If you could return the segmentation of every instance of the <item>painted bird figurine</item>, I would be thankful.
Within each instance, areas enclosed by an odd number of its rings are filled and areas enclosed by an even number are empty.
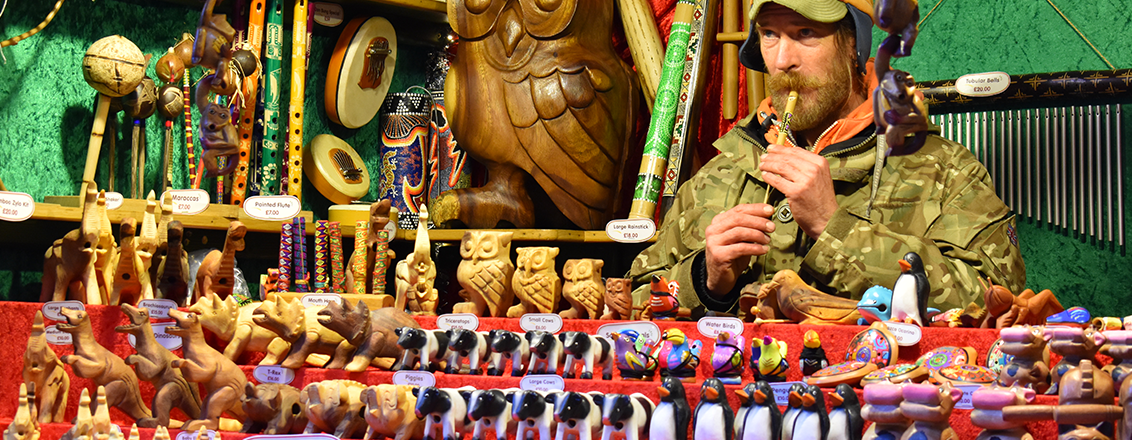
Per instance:
[[[773,390],[766,381],[757,381],[746,385],[743,389],[736,391],[741,400],[742,405],[736,417],[737,440],[780,440],[782,428],[782,415],[776,402]]]
[[[685,388],[682,381],[674,377],[665,377],[662,382],[662,386],[657,388],[660,400],[652,414],[652,418],[649,424],[649,440],[687,440],[688,428],[691,419],[692,411],[687,401]]]
[[[802,403],[800,411],[794,421],[792,440],[827,440],[830,424],[822,391],[817,385],[807,385],[803,393],[799,397]]]
[[[750,360],[752,369],[756,380],[763,380],[769,382],[784,382],[789,365],[787,358],[787,345],[785,341],[776,339],[766,334],[763,338],[753,338],[752,348]]]
[[[712,364],[714,377],[727,384],[739,384],[745,366],[743,349],[744,345],[744,338],[740,335],[732,335],[728,332],[721,332],[716,338],[712,356]]]
[[[717,378],[708,378],[703,382],[699,402],[695,410],[692,422],[693,426],[692,431],[694,440],[732,440],[734,436],[734,414],[727,398],[723,382]]]
[[[810,376],[829,365],[828,361],[817,332],[813,330],[808,330],[803,337],[803,348],[799,357],[799,368],[804,376]]]
[[[891,312],[891,319],[908,323],[915,323],[922,326],[927,315],[926,309],[930,287],[921,259],[915,252],[908,252],[899,262],[902,273],[897,279],[893,289]]]
[[[686,382],[694,382],[696,371],[700,363],[700,355],[702,348],[702,341],[689,339],[682,331],[676,328],[670,328],[662,333],[662,338],[667,342],[666,347],[670,347],[662,363],[667,374],[681,379]]]
[[[679,287],[676,282],[669,282],[665,277],[658,275],[653,275],[650,285],[650,297],[648,305],[649,309],[654,320],[672,320],[676,319],[679,313],[680,305],[678,298]]]
[[[623,379],[638,380],[651,380],[657,368],[657,360],[648,354],[651,350],[651,342],[634,330],[626,330],[619,333],[614,333],[610,336],[615,339],[614,346],[617,366]]]
[[[830,425],[827,440],[861,440],[863,435],[864,421],[861,415],[861,407],[859,399],[853,387],[848,384],[840,384],[829,395],[833,409],[829,414],[829,421]]]
[[[786,409],[783,413],[782,420],[782,425],[781,440],[789,440],[793,438],[793,432],[795,420],[801,412],[802,402],[801,397],[805,390],[806,385],[802,382],[794,382],[790,387],[787,394],[788,404]]]

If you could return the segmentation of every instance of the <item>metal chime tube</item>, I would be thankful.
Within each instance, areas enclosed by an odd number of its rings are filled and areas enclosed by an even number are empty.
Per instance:
[[[1124,251],[1125,239],[1125,229],[1123,199],[1123,188],[1124,184],[1123,175],[1123,154],[1122,131],[1122,105],[1115,105],[1115,119],[1116,149],[1117,158],[1116,160],[1117,204],[1118,226],[1117,240],[1123,254]]]
[[[1106,149],[1105,160],[1106,168],[1105,179],[1109,184],[1106,200],[1108,214],[1106,223],[1107,229],[1107,240],[1111,245],[1114,239],[1113,228],[1113,218],[1114,214],[1113,207],[1113,203],[1114,193],[1113,189],[1112,167],[1113,157],[1111,109],[1112,105],[1109,104],[1104,107],[1104,116],[1106,143]],[[1117,186],[1122,185],[1122,182],[1116,182]]]

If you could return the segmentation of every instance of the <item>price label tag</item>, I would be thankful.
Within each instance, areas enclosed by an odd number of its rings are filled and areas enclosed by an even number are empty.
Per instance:
[[[307,434],[288,434],[266,435],[256,435],[245,438],[245,440],[341,440],[327,433],[309,433]]]
[[[769,384],[774,394],[776,404],[780,406],[785,406],[789,405],[789,391],[790,387],[796,384],[807,385],[803,382],[799,382],[783,382],[771,383]]]
[[[207,191],[199,189],[174,189],[164,192],[160,199],[165,201],[167,194],[170,198],[173,205],[173,213],[184,215],[194,215],[205,211],[208,207],[210,203],[210,197]]]
[[[737,318],[725,317],[703,317],[697,323],[697,329],[700,334],[706,337],[715,339],[721,333],[726,332],[732,335],[742,335],[744,328],[743,321]]]
[[[334,3],[322,2],[314,2],[314,15],[313,20],[318,24],[329,27],[335,27],[341,24],[344,19],[344,12],[342,6]]]
[[[29,194],[16,192],[0,191],[0,220],[4,220],[12,222],[21,222],[30,218],[33,214],[35,210],[35,204],[34,200]]]
[[[562,319],[558,314],[540,313],[529,313],[523,315],[520,319],[520,327],[525,331],[542,331],[552,333],[557,333],[562,329],[563,325]]]
[[[646,241],[652,238],[656,232],[656,224],[650,219],[616,219],[608,222],[605,229],[608,237],[614,241],[624,243],[637,243]]]
[[[973,409],[972,394],[983,387],[982,385],[957,385],[956,388],[962,391],[963,393],[959,401],[957,401],[954,408],[959,409]]]
[[[334,302],[342,306],[343,300],[340,294],[334,293],[309,293],[301,296],[301,304],[305,307],[324,307],[331,302]]]
[[[958,78],[955,83],[956,91],[961,95],[971,97],[987,97],[997,95],[1005,91],[1008,87],[1010,83],[1010,75],[1004,72],[988,72],[982,73],[964,75]]]
[[[890,332],[894,335],[899,346],[913,346],[919,343],[922,337],[922,330],[920,326],[912,324],[897,322],[888,322],[886,324]]]
[[[259,365],[253,371],[253,376],[259,383],[265,383],[290,384],[295,378],[295,371],[278,365]]]
[[[528,375],[523,377],[520,382],[520,389],[525,390],[546,392],[557,391],[563,391],[565,383],[562,376],[546,374],[538,374],[534,375]]]
[[[169,318],[169,310],[178,308],[177,302],[167,299],[145,299],[138,302],[138,307],[147,309],[151,318],[157,318],[161,319],[165,318]]]
[[[177,325],[174,323],[154,323],[156,324],[151,324],[156,342],[169,350],[175,350],[182,347],[182,338],[180,337],[166,332],[167,328],[168,327]],[[136,347],[136,336],[132,334],[128,334],[128,340],[131,347]]]
[[[62,315],[61,310],[64,308],[81,311],[85,311],[85,307],[82,302],[75,300],[70,300],[66,301],[50,301],[43,304],[41,310],[45,318],[57,321],[66,321],[66,317]]]
[[[617,336],[612,333],[619,333],[630,330],[638,332],[639,337],[646,337],[647,340],[655,343],[660,340],[661,331],[655,323],[648,321],[629,321],[625,322],[614,323],[601,325],[597,331],[597,335],[605,336],[615,341]]]
[[[121,207],[124,201],[124,197],[121,193],[117,192],[105,192],[106,202],[106,210],[115,210]]]
[[[198,431],[182,431],[176,436],[176,440],[197,440],[198,436]],[[215,431],[211,430],[206,430],[206,433],[208,440],[216,440],[217,436]]]
[[[458,329],[464,329],[474,331],[478,329],[479,323],[477,315],[466,313],[451,313],[441,315],[437,318],[436,323],[437,328],[441,330]]]
[[[267,221],[277,221],[288,220],[298,215],[302,205],[297,197],[289,195],[276,195],[274,196],[254,196],[245,200],[243,207],[244,213],[255,219]]]
[[[50,325],[45,328],[45,338],[49,344],[64,346],[72,345],[72,334],[61,331],[54,325]]]
[[[405,385],[423,387],[428,387],[435,386],[436,382],[435,377],[433,374],[427,371],[414,371],[402,370],[394,373],[392,377],[393,384],[398,385]]]

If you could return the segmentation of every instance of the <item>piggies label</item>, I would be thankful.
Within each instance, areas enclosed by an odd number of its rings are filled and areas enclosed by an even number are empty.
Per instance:
[[[253,376],[259,383],[264,383],[290,384],[295,378],[295,371],[278,365],[262,365],[256,367],[253,371]]]
[[[520,327],[525,331],[542,331],[552,333],[556,333],[562,329],[563,325],[562,319],[558,314],[540,313],[529,313],[523,315],[520,319]]]
[[[546,374],[537,374],[523,377],[520,382],[520,389],[525,390],[547,392],[564,390],[564,380],[562,376]]]
[[[796,382],[787,382],[769,383],[770,387],[774,393],[776,404],[780,406],[785,406],[789,405],[789,388],[795,384],[807,385],[803,382]]]
[[[899,346],[914,346],[920,342],[922,335],[921,327],[915,324],[911,324],[898,322],[886,322],[888,330],[895,336],[896,341]]]
[[[173,335],[166,332],[167,327],[177,325],[174,323],[171,322],[167,323],[157,323],[151,324],[155,339],[162,346],[169,350],[175,350],[181,348],[182,344],[182,338],[179,336]],[[128,341],[131,347],[136,347],[137,340],[134,334],[128,334]]]
[[[316,307],[321,308],[327,306],[330,302],[334,302],[341,306],[343,302],[341,295],[334,293],[310,293],[302,296],[301,302],[304,307]]]
[[[106,202],[106,209],[111,210],[115,210],[121,207],[124,201],[124,197],[121,193],[117,192],[105,192]]]
[[[82,302],[75,300],[70,300],[66,301],[52,301],[44,303],[41,310],[45,318],[57,321],[66,321],[66,317],[61,314],[61,309],[65,308],[74,310],[85,311],[85,307]]]
[[[959,385],[955,387],[963,392],[963,393],[959,401],[957,401],[954,408],[957,409],[964,409],[966,410],[973,409],[972,396],[973,392],[983,387],[983,385]]]
[[[176,436],[176,440],[197,440],[198,436],[198,431],[182,431]],[[206,430],[206,433],[208,440],[216,440],[217,436],[215,431],[211,430]]]
[[[661,332],[657,324],[647,321],[629,321],[627,322],[601,325],[598,329],[596,334],[607,337],[615,341],[618,337],[613,333],[620,333],[631,330],[637,332],[639,337],[643,337],[650,341],[655,342],[659,341]]]
[[[394,373],[392,377],[392,383],[396,385],[405,385],[421,387],[428,387],[435,386],[436,382],[435,376],[431,373],[426,371],[412,371],[402,370]]]
[[[277,221],[288,220],[298,215],[300,211],[301,205],[299,199],[294,196],[288,195],[278,195],[276,196],[254,196],[245,200],[243,207],[244,213],[255,219],[267,221]]]
[[[209,207],[210,201],[210,197],[207,191],[199,189],[175,189],[169,190],[162,194],[160,200],[166,200],[166,196],[170,197],[173,205],[173,213],[184,215],[194,215],[203,212]]]
[[[726,332],[732,335],[742,335],[744,328],[743,321],[737,318],[725,317],[703,317],[697,323],[697,329],[700,334],[706,337],[713,338],[717,337],[721,333]]]
[[[474,331],[478,329],[479,323],[477,315],[468,313],[453,313],[440,315],[437,319],[436,324],[437,328],[441,330],[458,329],[464,329]]]
[[[12,222],[21,222],[28,219],[33,215],[36,205],[33,198],[27,193],[0,191],[0,220],[4,220]]]
[[[50,325],[45,328],[45,337],[48,343],[54,345],[67,346],[72,345],[72,337],[70,333],[67,333],[60,330],[54,325]]]
[[[148,299],[139,301],[138,307],[147,309],[151,318],[170,318],[168,313],[170,309],[175,309],[179,306],[174,301],[166,299]]]

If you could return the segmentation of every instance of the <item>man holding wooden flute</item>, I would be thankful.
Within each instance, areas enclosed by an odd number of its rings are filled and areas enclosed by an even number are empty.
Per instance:
[[[639,304],[647,297],[650,277],[657,273],[679,283],[681,307],[735,312],[740,290],[751,283],[766,283],[780,270],[793,269],[809,284],[825,292],[856,299],[872,285],[892,287],[901,270],[897,262],[910,250],[920,254],[931,286],[928,306],[944,310],[984,302],[978,278],[986,278],[1017,293],[1025,284],[1025,273],[1015,231],[1015,217],[994,192],[988,172],[965,147],[932,134],[921,149],[909,155],[886,157],[886,144],[873,123],[872,91],[878,85],[870,61],[873,0],[753,0],[751,10],[752,29],[739,54],[744,66],[768,73],[768,99],[713,145],[721,152],[680,188],[674,207],[666,214],[655,244],[636,257],[629,275],[642,286],[635,296]],[[799,95],[791,116],[784,118],[787,98],[792,90]]]

